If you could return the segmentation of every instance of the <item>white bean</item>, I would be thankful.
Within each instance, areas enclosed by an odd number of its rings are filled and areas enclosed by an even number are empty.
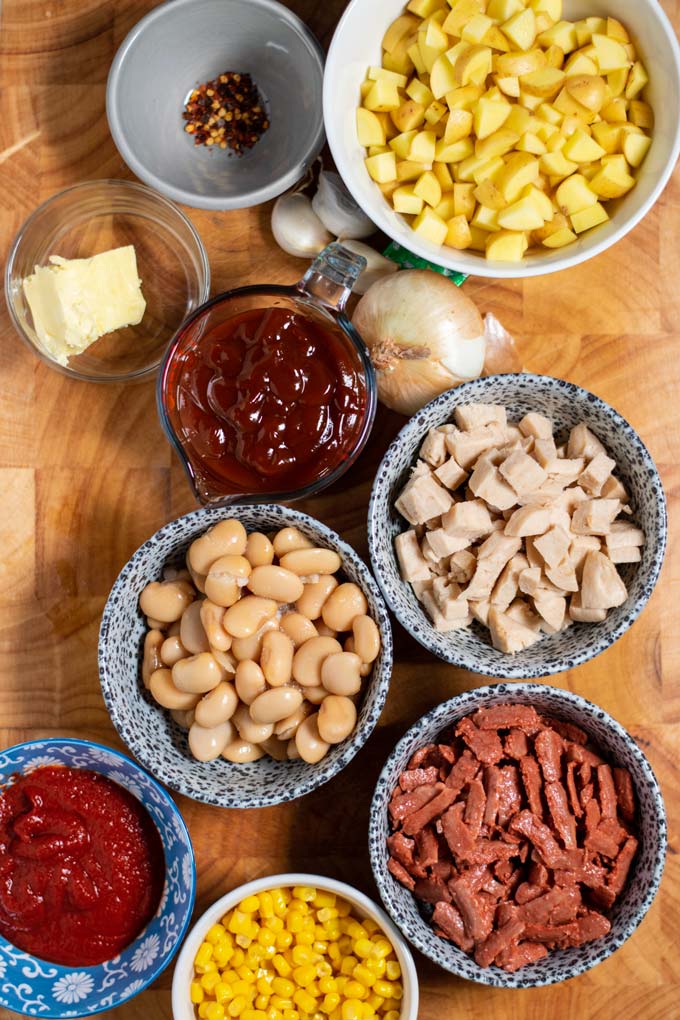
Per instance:
[[[362,591],[356,584],[349,582],[340,585],[334,590],[324,604],[322,611],[323,622],[337,631],[347,631],[351,629],[355,618],[366,614],[368,606],[367,601]]]
[[[195,720],[202,726],[209,728],[219,725],[232,718],[239,704],[239,698],[233,685],[225,681],[221,681],[216,687],[201,698],[195,709]]]
[[[255,744],[259,744],[263,740],[268,739],[273,733],[273,723],[262,720],[254,720],[250,714],[247,706],[241,704],[234,713],[233,720],[236,727],[241,738]]]
[[[318,581],[306,583],[302,595],[295,604],[297,611],[311,621],[317,620],[321,615],[323,606],[330,595],[338,586],[339,582],[334,575],[323,575]]]
[[[263,625],[254,635],[244,638],[234,638],[232,642],[231,652],[237,661],[249,659],[259,661],[261,655],[262,645],[264,634],[271,630],[278,630],[278,622],[276,618],[270,618]]]
[[[249,705],[261,694],[267,689],[267,684],[260,665],[252,660],[247,659],[239,662],[236,669],[235,680],[236,690],[240,699],[245,705]]]
[[[145,635],[142,668],[142,678],[145,688],[148,689],[151,676],[153,672],[162,667],[161,647],[164,641],[164,635],[159,629],[152,629]]]
[[[286,527],[278,532],[274,537],[273,542],[273,546],[276,556],[280,559],[286,554],[300,549],[313,548],[315,544],[300,532],[296,527]]]
[[[195,721],[195,710],[171,710],[170,713],[172,719],[184,730],[189,730]]]
[[[355,644],[353,635],[351,635],[344,641],[344,650],[349,653],[356,654]],[[360,676],[364,678],[370,675],[372,671],[372,663],[366,663],[362,661],[360,668]]]
[[[224,608],[206,598],[200,604],[200,613],[201,621],[209,642],[210,648],[222,651],[228,651],[231,647],[232,639],[223,628],[222,623]]]
[[[213,602],[221,606],[230,607],[240,599],[241,591],[248,579],[252,569],[248,560],[244,556],[228,555],[219,558],[211,566],[205,582],[205,591],[208,598]]]
[[[223,620],[223,627],[233,638],[246,638],[255,634],[267,620],[273,617],[277,611],[277,604],[274,600],[261,598],[254,596],[246,596],[226,610]]]
[[[219,757],[226,747],[234,738],[234,728],[231,722],[225,722],[217,726],[209,728],[204,727],[195,721],[189,731],[188,739],[189,747],[193,756],[198,760],[204,762],[212,761]]]
[[[171,623],[179,619],[194,597],[195,593],[192,586],[184,581],[165,581],[161,582],[152,582],[145,587],[140,596],[139,602],[142,612],[156,621],[164,623]]]
[[[250,717],[257,723],[268,723],[273,725],[288,717],[300,708],[303,701],[303,695],[298,689],[290,687],[281,687],[266,691],[258,696],[252,703],[249,710]]]
[[[380,634],[377,624],[369,615],[359,615],[352,621],[352,630],[356,652],[364,664],[372,664],[378,656],[381,645]]]
[[[355,705],[349,698],[335,695],[328,695],[321,704],[318,714],[318,728],[321,738],[329,744],[338,744],[352,733],[356,725],[357,713]]]
[[[254,595],[274,599],[279,602],[291,604],[302,596],[304,589],[304,585],[297,574],[281,566],[266,565],[255,567],[248,581],[248,588]]]
[[[295,649],[292,641],[287,635],[277,630],[272,630],[263,636],[260,663],[264,676],[270,686],[279,687],[290,682],[292,674],[292,666]]]
[[[272,563],[275,555],[274,547],[268,537],[261,533],[253,532],[248,535],[246,546],[245,555],[253,568],[268,565]]]
[[[200,699],[200,693],[182,691],[175,686],[170,669],[158,669],[150,676],[149,688],[150,692],[156,701],[163,707],[168,709],[187,710],[193,709]]]
[[[231,518],[218,523],[194,541],[189,548],[188,556],[190,568],[198,574],[207,575],[212,564],[222,556],[229,555],[243,556],[246,548],[247,536],[244,526],[238,521]]]
[[[280,629],[292,640],[295,650],[306,641],[313,637],[319,636],[315,624],[305,616],[297,612],[292,612],[282,615],[280,622]]]
[[[177,688],[188,693],[203,694],[215,688],[220,682],[226,678],[226,673],[211,653],[205,652],[178,661],[172,668],[172,680]]]
[[[241,738],[237,738],[227,745],[227,746],[222,752],[222,757],[228,761],[241,764],[256,761],[265,756],[265,752],[259,745],[246,741]]]
[[[287,750],[287,745],[276,737],[273,736],[260,743],[260,747],[272,758],[277,761],[284,761],[288,759]]]
[[[358,693],[361,689],[361,679],[360,672],[362,664],[359,655],[344,651],[327,657],[322,664],[321,671],[321,683],[330,694],[347,696]]]
[[[303,687],[321,686],[321,667],[324,660],[327,656],[342,651],[342,647],[337,640],[327,637],[315,637],[304,643],[295,653],[293,660],[293,677]]]
[[[185,611],[181,618],[180,625],[180,637],[182,645],[193,655],[209,651],[210,644],[202,622],[201,613],[202,601],[194,601]]]
[[[302,759],[311,764],[316,764],[327,754],[330,748],[330,744],[322,739],[318,727],[318,713],[314,713],[302,722],[295,733],[295,744],[297,751]]]
[[[167,637],[161,647],[160,653],[163,664],[171,668],[179,660],[188,657],[190,653],[184,647],[179,636]]]
[[[275,735],[284,742],[293,738],[299,726],[312,712],[312,706],[307,701],[303,701],[299,708],[288,716],[275,724]]]
[[[300,576],[305,576],[314,574],[321,575],[330,575],[339,570],[342,564],[340,556],[333,550],[314,547],[313,548],[299,549],[285,554],[280,560],[280,566]]]

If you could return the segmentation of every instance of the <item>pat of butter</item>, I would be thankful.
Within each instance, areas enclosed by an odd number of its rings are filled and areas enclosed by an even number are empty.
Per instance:
[[[66,366],[69,357],[80,354],[103,335],[129,325],[137,325],[142,319],[147,305],[141,291],[134,246],[128,245],[84,259],[67,260],[59,256],[50,256],[50,266],[36,267],[32,275],[23,280],[24,293],[31,311],[37,337],[49,353],[59,364]]]

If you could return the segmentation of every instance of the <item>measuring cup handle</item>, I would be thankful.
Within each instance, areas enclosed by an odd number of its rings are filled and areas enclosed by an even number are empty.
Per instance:
[[[342,312],[350,295],[354,284],[367,265],[366,258],[349,251],[338,242],[332,242],[316,258],[304,276],[297,285],[297,289],[301,294],[313,298],[329,308]]]

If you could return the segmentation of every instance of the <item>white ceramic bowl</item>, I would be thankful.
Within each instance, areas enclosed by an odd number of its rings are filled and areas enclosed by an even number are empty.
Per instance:
[[[157,5],[133,27],[117,52],[109,74],[106,100],[108,121],[113,139],[125,162],[145,183],[174,200],[193,207],[222,210],[252,206],[278,196],[297,182],[321,149],[324,140],[321,102],[323,55],[317,40],[294,13],[275,0],[175,0]],[[190,90],[228,70],[250,73],[263,98],[270,116],[270,127],[254,147],[238,157],[226,151],[194,145],[181,116]]]
[[[365,149],[357,141],[355,115],[359,100],[359,88],[369,66],[381,64],[381,41],[387,27],[405,9],[405,0],[351,0],[336,30],[327,59],[324,82],[324,115],[327,138],[338,170],[358,204],[382,231],[408,250],[443,267],[482,277],[519,278],[537,276],[572,267],[601,253],[626,235],[650,210],[668,182],[680,152],[680,49],[671,25],[658,0],[564,0],[564,17],[573,21],[591,15],[614,15],[627,26],[650,73],[648,96],[657,116],[652,147],[639,172],[636,188],[616,203],[608,203],[611,221],[585,234],[570,247],[527,255],[521,263],[487,262],[483,254],[436,246],[419,238],[401,216],[393,211],[364,166]]]
[[[407,942],[385,912],[362,893],[347,884],[320,875],[292,873],[261,878],[236,888],[215,902],[198,920],[185,941],[175,967],[172,988],[173,1020],[195,1020],[195,1009],[190,1000],[189,993],[195,955],[209,928],[246,896],[259,893],[276,887],[309,886],[337,894],[351,903],[357,916],[374,920],[386,934],[394,948],[402,971],[403,995],[400,1020],[417,1020],[419,996],[416,968]]]

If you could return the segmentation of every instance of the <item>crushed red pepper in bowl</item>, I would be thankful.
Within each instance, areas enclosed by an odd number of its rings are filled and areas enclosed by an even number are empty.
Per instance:
[[[216,146],[222,149],[230,149],[238,155],[253,147],[270,126],[263,100],[256,85],[249,74],[227,71],[217,78],[201,84],[191,92],[182,116],[187,122],[184,130],[194,138],[195,145]]]
[[[639,844],[635,833],[636,801],[630,772],[609,765],[589,743],[587,734],[576,725],[541,716],[531,705],[505,704],[480,709],[459,721],[449,735],[414,752],[394,791],[388,808],[393,831],[388,840],[388,871],[420,901],[436,934],[473,956],[480,968],[494,964],[511,973],[548,955],[549,950],[579,946],[607,935],[612,925],[606,913],[622,893]]]

